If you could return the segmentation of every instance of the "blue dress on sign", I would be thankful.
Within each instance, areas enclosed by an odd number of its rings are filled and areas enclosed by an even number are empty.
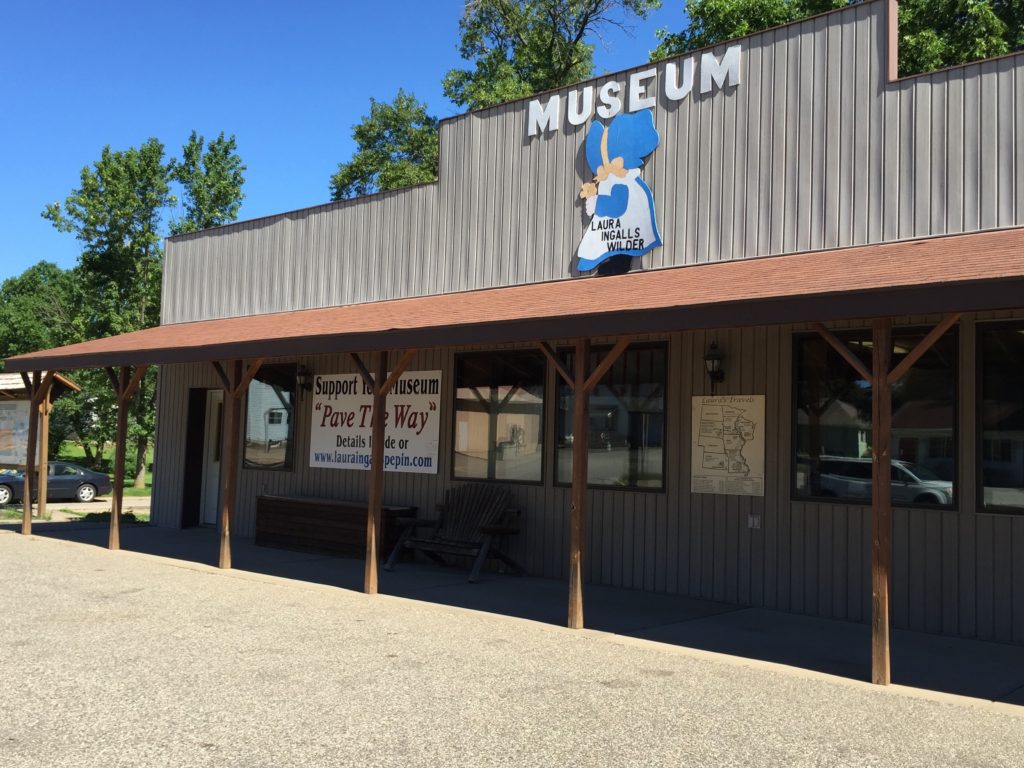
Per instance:
[[[645,159],[658,146],[659,140],[650,109],[616,116],[607,127],[594,121],[587,137],[585,147],[587,161],[595,175],[593,181],[583,184],[580,195],[591,218],[577,251],[577,266],[580,271],[592,270],[608,258],[618,255],[639,256],[662,244],[655,217],[653,195],[639,173]]]

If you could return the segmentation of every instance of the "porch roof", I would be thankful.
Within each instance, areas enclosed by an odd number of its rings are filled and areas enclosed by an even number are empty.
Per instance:
[[[29,399],[28,389],[20,373],[13,373],[1,372],[0,377],[0,399]],[[78,392],[81,388],[77,383],[59,373],[55,373],[53,379],[53,390],[52,395],[54,399],[69,392]],[[43,370],[40,374],[45,375],[47,371]]]
[[[631,273],[620,276],[576,279],[341,306],[173,324],[8,358],[7,372],[143,364],[160,364],[260,357],[517,342],[584,336],[589,337],[679,330],[1020,307],[1024,300],[1024,227]]]

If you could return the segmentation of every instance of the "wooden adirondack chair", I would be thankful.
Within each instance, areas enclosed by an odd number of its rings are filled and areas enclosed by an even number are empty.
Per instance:
[[[439,564],[446,565],[444,554],[473,557],[473,564],[469,582],[476,583],[483,565],[489,556],[502,561],[519,574],[525,574],[525,570],[510,557],[495,546],[495,538],[518,533],[517,521],[520,512],[513,508],[512,497],[506,489],[496,485],[468,484],[448,490],[443,504],[436,505],[439,515],[435,521],[409,518],[398,520],[403,530],[385,565],[385,570],[391,571],[403,550],[420,551]]]

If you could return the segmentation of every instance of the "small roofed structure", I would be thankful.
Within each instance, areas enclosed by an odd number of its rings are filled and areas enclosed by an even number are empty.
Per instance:
[[[0,372],[0,400],[25,400],[30,399],[28,386],[21,373],[10,373]],[[72,380],[58,373],[54,373],[51,400],[55,400],[66,394],[80,391],[81,387]]]
[[[31,374],[0,372],[0,469],[18,469],[34,474],[38,468],[38,516],[45,517],[48,467],[49,418],[53,402],[64,395],[80,391],[81,387],[72,380],[54,371],[42,371]],[[26,517],[31,515],[31,493],[25,493],[24,505]],[[35,446],[29,455],[27,445]],[[38,418],[30,418],[33,411],[38,414]],[[35,459],[38,452],[38,467]]]

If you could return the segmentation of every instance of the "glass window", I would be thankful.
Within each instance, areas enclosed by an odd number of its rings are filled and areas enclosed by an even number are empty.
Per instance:
[[[667,371],[667,350],[665,345],[633,345],[625,351],[595,388],[589,402],[588,455],[588,485],[601,487],[662,489],[664,485],[665,394]],[[573,415],[574,397],[566,384],[559,379],[557,426],[556,476],[559,483],[572,483]],[[593,348],[589,369],[593,370],[609,348]],[[566,350],[560,354],[568,370],[573,371],[574,351]]]
[[[871,436],[871,384],[859,378],[850,365],[818,334],[795,337],[794,495],[798,498],[835,498],[870,503],[872,491]],[[936,342],[893,387],[891,469],[893,503],[900,505],[918,504],[952,506],[956,473],[955,446],[957,348],[955,332],[951,330]],[[923,339],[928,329],[894,329],[893,367]],[[872,349],[871,330],[837,334],[870,369]]]
[[[977,328],[978,340],[979,391],[980,463],[980,483],[983,509],[1024,511],[1024,327],[1019,324],[979,324]]]
[[[543,442],[545,359],[540,351],[509,350],[500,352],[468,353],[456,357],[456,406],[455,411],[453,477],[460,479],[483,479],[530,482],[541,482],[543,477]]]
[[[246,401],[244,460],[243,466],[250,468],[277,469],[291,469],[293,465],[293,434],[291,417],[296,399],[296,365],[268,365],[262,367],[249,385]]]

